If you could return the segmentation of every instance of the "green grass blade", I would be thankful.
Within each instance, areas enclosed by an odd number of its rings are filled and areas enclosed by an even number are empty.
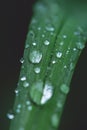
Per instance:
[[[35,5],[34,10],[34,15],[31,21],[31,22],[27,36],[25,45],[24,56],[21,60],[22,65],[19,80],[17,89],[15,91],[16,95],[15,104],[13,110],[14,115],[11,122],[10,130],[56,130],[59,125],[67,94],[69,93],[70,87],[70,83],[72,76],[75,67],[81,52],[85,46],[86,41],[87,39],[85,30],[87,26],[83,26],[82,21],[81,23],[74,17],[67,16],[64,12],[59,6],[57,0],[48,2],[44,0],[43,2],[39,2]]]

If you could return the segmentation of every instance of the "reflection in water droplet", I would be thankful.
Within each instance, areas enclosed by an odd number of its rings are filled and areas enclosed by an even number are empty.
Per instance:
[[[54,114],[51,119],[52,125],[53,127],[57,128],[58,127],[59,119],[57,114]]]
[[[62,52],[57,52],[56,54],[57,58],[61,58],[62,54]]]
[[[67,84],[63,84],[60,86],[60,90],[65,94],[68,94],[70,89],[69,86],[65,85]]]
[[[44,43],[45,45],[49,45],[51,43],[47,40],[45,40]]]
[[[54,60],[53,59],[52,64],[55,64],[57,62]]]
[[[36,43],[34,42],[31,44],[34,46],[36,46]]]
[[[14,119],[14,114],[12,113],[7,113],[8,120],[9,119],[11,120]]]
[[[23,81],[25,81],[26,80],[26,76],[22,76],[20,80]]]
[[[51,83],[47,82],[46,83],[43,90],[43,94],[41,100],[41,104],[45,104],[50,98],[51,100],[51,98],[53,94],[53,85],[52,87]]]
[[[41,61],[42,57],[42,53],[38,51],[35,50],[31,52],[29,56],[29,60],[33,63],[39,63]]]
[[[67,37],[67,35],[63,35],[63,38],[66,39]]]
[[[38,67],[34,68],[35,73],[38,73],[36,74],[40,73],[40,69],[41,68]]]
[[[20,60],[20,61],[23,65],[24,62],[24,60],[23,56]]]
[[[73,47],[73,51],[76,51],[78,49],[74,48]]]
[[[31,98],[33,101],[34,102],[37,104],[40,104],[40,102],[43,90],[43,81],[40,80],[36,82],[32,84],[32,85],[30,89],[30,94]]]
[[[25,88],[29,87],[29,83],[26,81],[24,81],[23,85]]]
[[[80,42],[77,42],[76,44],[77,48],[82,50],[85,46],[84,43]]]
[[[54,27],[50,26],[52,25],[47,25],[49,26],[46,26],[46,30],[49,31],[54,31],[55,30]]]

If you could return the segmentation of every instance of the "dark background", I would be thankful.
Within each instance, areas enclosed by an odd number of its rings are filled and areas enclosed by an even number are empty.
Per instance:
[[[0,5],[1,6],[0,25],[0,73],[0,130],[9,130],[9,125],[10,121],[6,118],[6,113],[12,108],[14,100],[14,95],[15,97],[14,91],[16,87],[16,83],[17,84],[21,65],[19,61],[23,54],[24,43],[25,41],[28,25],[30,21],[32,14],[32,6],[35,2],[37,0],[23,0],[19,1],[15,0],[10,0],[5,1],[3,0]],[[60,126],[60,130],[87,130],[87,78],[87,46],[86,46],[78,62],[71,84],[71,91],[67,99],[64,111],[62,118],[62,121]]]

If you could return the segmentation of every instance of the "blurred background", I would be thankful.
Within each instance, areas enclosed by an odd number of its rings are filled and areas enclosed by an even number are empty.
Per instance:
[[[24,45],[26,37],[28,25],[32,16],[32,7],[36,0],[23,0],[19,1],[15,0],[7,0],[9,1],[3,0],[5,1],[2,1],[0,5],[1,5],[0,26],[0,32],[1,30],[0,37],[0,130],[9,130],[10,121],[7,119],[6,114],[12,108],[14,100],[14,95],[15,97],[14,91],[17,85],[20,69],[21,64],[19,63],[20,59],[23,55]],[[75,71],[71,84],[71,91],[69,95],[68,96],[63,114],[62,119],[59,130],[87,130],[87,45],[80,57],[77,65]]]

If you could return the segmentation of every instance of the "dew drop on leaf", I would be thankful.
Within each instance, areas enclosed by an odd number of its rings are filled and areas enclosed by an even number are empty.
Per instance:
[[[38,73],[36,74],[40,73],[40,69],[41,68],[38,67],[34,68],[35,73]]]
[[[82,50],[85,46],[83,42],[76,42],[77,49],[78,49]]]
[[[47,40],[45,40],[44,43],[45,45],[49,45],[51,43]]]
[[[29,84],[26,80],[25,82],[24,80],[23,85],[25,88],[29,87]]]
[[[20,61],[23,65],[24,62],[24,60],[23,56],[20,60]]]
[[[15,116],[14,115],[12,112],[11,112],[7,113],[8,120],[9,119],[11,120],[14,119]]]
[[[42,58],[42,53],[38,51],[34,50],[35,51],[30,52],[29,56],[29,60],[33,63],[40,63],[40,62]]]
[[[56,55],[57,58],[61,58],[62,54],[62,52],[57,52]]]
[[[52,122],[52,126],[56,128],[58,127],[59,119],[57,114],[53,114],[55,115],[52,115],[51,122]]]
[[[67,84],[62,84],[60,87],[61,92],[65,94],[68,94],[70,89],[69,86],[65,85]]]

